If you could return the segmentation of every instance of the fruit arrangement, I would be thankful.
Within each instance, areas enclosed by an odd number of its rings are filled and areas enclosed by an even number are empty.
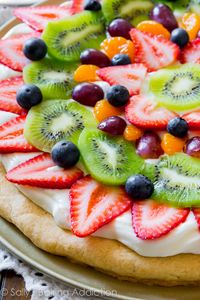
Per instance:
[[[185,220],[192,209],[198,222],[198,208],[200,204],[200,118],[200,16],[200,5],[193,1],[142,1],[90,0],[86,1],[74,0],[71,5],[63,6],[21,8],[15,9],[15,15],[34,30],[32,33],[14,36],[0,41],[0,62],[13,70],[22,72],[24,74],[0,81],[0,110],[18,115],[0,126],[0,153],[29,152],[40,152],[37,156],[22,163],[7,172],[6,178],[15,184],[52,189],[70,189],[71,221],[72,232],[79,237],[88,236],[126,211],[131,209],[133,229],[140,239],[155,239],[167,234]],[[156,216],[152,226],[151,214]]]

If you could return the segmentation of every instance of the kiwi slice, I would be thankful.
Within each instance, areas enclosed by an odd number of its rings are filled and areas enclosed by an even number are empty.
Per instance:
[[[152,2],[147,0],[143,1],[131,0],[103,0],[102,3],[102,10],[105,17],[108,22],[110,22],[114,19],[119,17],[123,18],[127,20],[134,26],[135,26],[140,22],[148,19],[150,10],[154,7]]]
[[[198,14],[199,16],[200,14],[200,0],[191,0],[190,3],[189,9],[193,12]]]
[[[200,160],[183,153],[178,153],[171,156],[163,156],[154,166],[154,173],[152,165],[150,167],[151,172],[148,172],[147,176],[148,175],[154,183],[154,192],[152,198],[156,200],[164,203],[168,203],[174,206],[179,207],[185,207],[200,206]]]
[[[44,98],[49,99],[67,99],[71,96],[72,90],[75,85],[75,83],[73,79],[73,75],[75,70],[77,66],[76,64],[63,64],[62,62],[53,60],[49,58],[46,58],[38,62],[34,62],[26,66],[23,70],[23,76],[25,83],[34,84],[38,86],[41,90]]]
[[[67,61],[79,61],[81,52],[87,48],[99,48],[101,43],[105,38],[105,34],[104,19],[102,13],[98,12],[85,11],[80,13],[73,16],[68,17],[59,21],[52,22],[47,25],[42,36],[48,47],[48,54],[60,60]]]
[[[105,184],[113,185],[117,185],[124,184],[130,175],[140,173],[143,167],[144,163],[143,159],[136,154],[135,149],[132,143],[126,141],[121,137],[112,137],[98,130],[92,129],[84,129],[81,134],[79,138],[78,144],[83,160],[88,171],[95,179]]]
[[[195,108],[198,108],[200,104],[200,65],[194,64],[186,64],[167,68],[160,70],[154,73],[150,77],[150,91],[155,95],[155,99],[160,105],[168,108],[177,112]]]
[[[79,136],[82,130],[86,127],[96,127],[97,125],[95,120],[90,110],[89,110],[84,106],[72,100],[53,100],[49,101],[44,101],[40,104],[31,108],[26,119],[24,134],[29,143],[36,147],[38,149],[47,152],[51,152],[52,147],[59,141],[65,139],[73,142],[77,144]]]

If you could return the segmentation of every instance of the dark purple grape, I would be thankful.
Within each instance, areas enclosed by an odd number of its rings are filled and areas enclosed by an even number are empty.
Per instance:
[[[160,138],[156,133],[152,132],[148,131],[150,132],[146,132],[139,140],[137,144],[137,154],[146,159],[154,159],[159,158],[159,156],[163,154],[163,151],[161,147],[161,142]]]
[[[110,60],[107,56],[107,55],[100,51],[95,49],[86,49],[81,53],[80,58],[82,64],[90,64],[95,65],[101,68],[106,67],[110,65]]]
[[[120,19],[114,19],[109,25],[107,29],[109,33],[112,37],[119,36],[123,37],[127,39],[130,39],[130,35],[129,33],[130,31],[133,27],[127,20],[119,18]]]
[[[194,137],[189,140],[188,141],[185,147],[185,151],[188,155],[200,158],[200,136],[196,136]]]
[[[96,102],[103,99],[104,97],[104,93],[102,89],[98,85],[91,83],[81,83],[74,88],[72,92],[72,98],[78,102],[84,105],[91,106],[95,106]]]
[[[122,135],[126,127],[126,123],[124,119],[120,117],[116,116],[112,116],[114,117],[110,117],[101,122],[98,126],[98,130],[99,129],[107,133],[114,135]]]
[[[171,32],[173,30],[178,27],[178,24],[176,19],[171,9],[166,5],[162,4],[157,4],[159,5],[154,6],[150,13],[150,18],[155,21],[161,24],[167,29]]]

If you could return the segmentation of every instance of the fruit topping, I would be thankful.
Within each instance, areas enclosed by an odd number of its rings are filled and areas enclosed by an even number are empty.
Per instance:
[[[103,80],[107,81],[110,85],[121,85],[127,88],[128,89],[131,96],[139,93],[143,82],[146,76],[147,72],[147,71],[146,67],[142,64],[129,64],[131,65],[120,66],[116,66],[104,68],[97,71],[98,76]]]
[[[106,97],[109,103],[114,106],[116,107],[120,107],[126,105],[130,97],[129,90],[128,92],[127,88],[121,85],[113,85],[108,91]]]
[[[154,190],[154,185],[146,176],[138,174],[137,175],[133,175],[128,178],[126,182],[125,189],[130,198],[137,200],[138,199],[145,199],[150,198]]]
[[[79,140],[78,145],[83,159],[86,167],[91,176],[97,180],[103,183],[113,185],[118,185],[126,183],[127,178],[134,174],[140,173],[143,167],[143,159],[138,156],[135,152],[135,149],[133,144],[124,140],[122,137],[113,137],[102,132],[98,130],[85,129],[81,134]]]
[[[162,142],[161,145],[164,152],[169,155],[173,155],[175,153],[182,152],[185,144],[185,140],[180,138],[175,137],[175,136],[168,133],[165,133],[162,138]]]
[[[101,5],[99,1],[97,0],[86,0],[86,4],[84,6],[84,10],[94,11],[98,11],[101,10]]]
[[[167,205],[160,204],[152,200],[145,201],[137,201],[133,203],[132,210],[132,220],[133,228],[138,238],[145,240],[152,240],[163,236],[167,234],[172,230],[182,223],[185,222],[187,217],[189,213],[189,209],[179,209],[167,206]]]
[[[37,85],[40,89],[42,93],[44,98],[49,99],[68,99],[71,95],[72,90],[76,83],[73,80],[73,73],[76,68],[76,64],[71,64],[59,62],[60,61],[55,61],[49,58],[46,58],[39,62],[34,62],[26,66],[23,71],[23,75],[25,83]]]
[[[198,32],[200,29],[200,17],[199,15],[195,13],[188,12],[184,14],[181,21],[182,21],[182,26],[187,32],[189,36],[190,40],[191,41],[197,37]]]
[[[8,79],[1,80],[0,83],[0,110],[9,112],[17,114],[22,114],[24,111],[18,104],[16,101],[16,93],[18,89],[18,88],[22,86],[24,82],[22,77],[20,76],[16,76],[18,77],[12,77]]]
[[[105,39],[101,44],[101,51],[103,52],[111,59],[117,54],[127,54],[130,58],[133,63],[134,61],[134,47],[133,42],[122,37],[110,37],[112,38]]]
[[[159,104],[168,108],[172,110],[178,111],[182,111],[194,108],[198,108],[200,104],[200,66],[192,64],[187,64],[183,65],[179,65],[164,69],[154,73],[150,77],[150,90],[154,93],[156,100]]]
[[[136,28],[141,31],[147,33],[149,33],[153,35],[159,35],[167,39],[171,38],[170,37],[170,34],[168,30],[161,24],[157,22],[151,20],[147,20],[139,23]]]
[[[166,129],[166,127],[169,121],[170,120],[176,116],[175,113],[172,112],[166,109],[167,108],[158,107],[156,103],[152,101],[153,100],[144,95],[136,95],[131,98],[125,109],[125,113],[126,117],[130,123],[141,128],[148,129]]]
[[[75,167],[70,169],[65,170],[57,167],[51,158],[49,154],[45,153],[37,156],[19,165],[7,173],[6,178],[10,181],[22,185],[27,185],[37,187],[55,189],[66,189],[71,187],[74,182],[83,177],[83,172],[79,169]]]
[[[101,51],[94,49],[86,49],[81,53],[80,58],[82,64],[93,65],[95,65],[101,68],[106,67],[110,65],[110,60],[107,56],[106,54]]]
[[[109,22],[117,18],[122,18],[126,19],[134,26],[135,26],[140,22],[149,18],[149,13],[153,6],[152,2],[150,1],[145,0],[141,1],[123,0],[103,0],[102,3],[102,7],[103,13],[107,21]]]
[[[147,131],[139,140],[137,143],[137,148],[136,153],[145,159],[155,159],[161,157],[159,156],[163,154],[163,151],[161,145],[161,140],[159,136],[155,132],[151,131]]]
[[[196,221],[198,225],[199,231],[200,229],[200,208],[193,208],[192,210],[194,214]]]
[[[24,43],[25,43],[27,39],[34,37],[38,37],[40,33],[33,32],[35,33],[28,34],[18,35],[2,40],[0,40],[0,63],[1,63],[16,71],[23,71],[24,66],[28,64],[28,59],[24,56],[23,49]]]
[[[126,54],[117,54],[112,58],[111,63],[112,66],[125,65],[131,64],[131,60],[129,56]]]
[[[189,43],[183,50],[181,54],[181,62],[184,63],[195,63],[200,64],[200,38],[198,38]]]
[[[185,146],[185,153],[186,153],[191,156],[195,157],[200,158],[200,136],[196,136],[188,140],[186,145]]]
[[[78,102],[84,105],[91,106],[95,106],[96,103],[104,98],[104,93],[102,89],[96,84],[92,83],[88,83],[84,82],[77,85],[73,90],[72,94],[72,98]]]
[[[14,15],[35,30],[39,31],[43,31],[46,26],[49,22],[64,18],[67,16],[71,15],[70,9],[68,7],[62,6],[38,6],[36,7],[21,7],[14,10]]]
[[[42,59],[46,56],[47,52],[47,47],[45,43],[42,39],[36,38],[31,38],[27,40],[26,40],[24,44],[23,51],[24,55],[29,59],[33,61],[37,61]]]
[[[135,141],[137,140],[143,135],[143,131],[135,126],[131,125],[127,125],[124,132],[124,138],[128,141]]]
[[[22,85],[18,90],[16,96],[17,103],[23,108],[28,110],[33,106],[37,105],[38,104],[42,101],[42,94],[39,88],[35,85],[32,85],[28,84],[26,85]]]
[[[76,144],[78,140],[80,134],[82,130],[86,127],[96,127],[96,123],[91,112],[85,107],[74,101],[58,100],[52,100],[48,101],[44,101],[40,104],[31,108],[29,112],[26,120],[25,129],[25,135],[28,141],[36,147],[41,150],[45,152],[51,152],[52,147],[58,142],[64,140],[71,141]]]
[[[182,48],[188,44],[189,40],[189,36],[186,30],[182,28],[178,28],[174,29],[171,33],[171,35],[170,40],[181,48]]]
[[[150,18],[155,21],[161,24],[170,32],[179,26],[176,19],[172,11],[169,6],[162,4],[157,4],[159,5],[155,5],[153,9],[151,10],[150,14]]]
[[[175,62],[179,54],[179,50],[178,46],[173,43],[165,38],[160,36],[153,35],[149,33],[145,33],[139,30],[134,28],[130,32],[131,37],[133,41],[135,48],[135,62],[139,63],[143,63],[147,66],[149,71],[154,71],[166,66],[170,65]]]
[[[95,65],[81,65],[75,70],[74,75],[74,80],[77,82],[84,82],[89,81],[93,82],[98,80],[99,79],[96,73],[96,71],[100,68]]]
[[[10,120],[0,126],[0,153],[4,153],[23,152],[33,152],[38,150],[29,144],[24,137],[23,133],[26,116],[24,115],[25,116],[20,116]]]
[[[78,61],[80,57],[81,52],[87,48],[99,48],[100,43],[105,37],[104,23],[103,21],[101,12],[95,12],[85,11],[67,18],[63,20],[53,22],[48,24],[44,31],[42,36],[47,45],[49,55],[54,57],[57,59],[65,61]]]
[[[167,131],[172,135],[176,137],[183,138],[187,135],[188,131],[188,125],[186,121],[183,118],[178,117],[171,119],[168,123],[167,127]]]
[[[107,30],[111,37],[124,37],[126,39],[130,39],[130,33],[129,35],[130,30],[134,27],[126,20],[121,18],[116,18],[118,19],[114,19],[109,25],[107,29]]]
[[[84,10],[84,8],[85,0],[72,0],[71,6],[71,10],[72,14],[75,14],[80,12]]]
[[[152,198],[160,202],[168,203],[174,206],[185,207],[199,206],[200,192],[200,162],[199,158],[192,157],[186,154],[182,153],[177,153],[170,156],[165,156],[161,157],[160,161],[155,164],[153,173],[152,168],[152,163],[149,167],[151,168],[151,176],[147,168],[146,166],[149,178],[153,181],[154,185],[154,192]]]
[[[104,120],[98,125],[98,129],[105,132],[110,134],[113,135],[122,135],[126,127],[126,123],[124,119],[118,116],[113,116]]]
[[[185,114],[182,116],[188,124],[190,129],[200,129],[200,110],[195,111],[191,112]]]
[[[76,145],[71,142],[65,140],[59,141],[61,142],[56,143],[52,149],[51,154],[52,159],[57,166],[64,168],[70,168],[76,165],[76,164],[79,160],[80,156],[80,153]]]
[[[87,176],[73,184],[70,191],[71,209],[70,208],[72,230],[74,234],[80,237],[84,237],[90,235],[100,228],[104,225],[110,222],[117,217],[129,209],[130,209],[132,201],[129,198],[122,187],[113,187],[105,186],[93,180],[90,176]]]
[[[107,118],[114,116],[120,115],[123,112],[120,109],[115,107],[110,104],[107,100],[103,99],[103,100],[97,102],[94,108],[94,114],[96,119],[100,122],[106,119]]]

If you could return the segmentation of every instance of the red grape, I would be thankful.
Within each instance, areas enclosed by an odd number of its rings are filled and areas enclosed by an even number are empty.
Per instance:
[[[110,60],[107,55],[100,51],[95,49],[86,49],[81,53],[80,58],[82,64],[90,64],[95,65],[101,68],[106,67],[110,65]]]
[[[198,136],[196,136],[194,137],[189,140],[188,141],[185,147],[185,151],[188,155],[200,158],[200,137]]]
[[[178,24],[176,19],[171,9],[166,5],[162,4],[157,4],[159,5],[154,6],[150,13],[150,18],[155,21],[161,24],[167,29],[171,32],[173,30],[178,27]]]
[[[127,20],[119,18],[120,19],[115,19],[109,24],[108,29],[107,29],[111,37],[119,36],[123,37],[127,39],[130,39],[130,35],[129,33],[130,31],[133,27]]]
[[[91,106],[95,106],[96,102],[103,99],[104,97],[104,93],[100,86],[97,85],[92,83],[80,83],[82,84],[78,84],[73,90],[72,94],[72,98],[78,102],[84,105]]]
[[[163,154],[163,151],[161,147],[161,142],[160,138],[156,133],[148,131],[140,138],[137,144],[137,154],[146,159],[152,159],[159,158],[159,156]]]
[[[126,127],[126,123],[124,119],[120,117],[116,116],[112,116],[114,117],[110,117],[101,122],[98,126],[98,130],[99,129],[107,133],[114,135],[122,135]]]

